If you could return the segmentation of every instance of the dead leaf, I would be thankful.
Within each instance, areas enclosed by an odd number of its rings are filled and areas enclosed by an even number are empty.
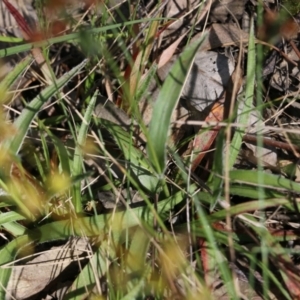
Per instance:
[[[248,43],[249,37],[248,33],[240,29],[235,25],[230,23],[226,24],[221,24],[215,23],[217,24],[212,24],[211,28],[207,31],[208,33],[207,37],[201,46],[201,50],[209,50],[217,48],[224,47],[232,45],[239,45],[241,39],[243,43]],[[202,32],[197,34],[192,38],[192,42],[197,40],[201,37],[203,33]]]
[[[190,111],[186,110],[184,107],[180,106],[175,110],[171,121],[173,122],[180,119],[183,121],[187,119],[192,111],[196,118],[199,120],[199,112],[201,112],[214,103],[216,99],[220,97],[231,76],[235,65],[224,55],[211,51],[199,51],[196,55],[193,67],[183,89],[182,95],[185,105]],[[154,81],[148,91],[148,95],[138,104],[146,126],[150,122],[152,114],[152,108],[159,93],[159,89]],[[174,56],[166,65],[158,70],[158,77],[163,82],[168,75],[171,68],[178,56]],[[182,133],[180,128],[176,128],[177,134],[174,136],[180,137]]]
[[[213,103],[217,99],[220,97],[229,81],[234,69],[234,63],[224,55],[211,51],[201,51],[196,54],[195,61],[183,91],[182,97],[186,99],[187,105],[193,109],[201,112]]]
[[[88,249],[88,240],[84,238],[79,238],[77,239],[69,240],[65,245],[57,247],[53,247],[48,251],[45,252],[22,265],[12,266],[12,274],[9,281],[5,300],[17,299],[22,300],[36,295],[47,287],[73,262]]]
[[[197,155],[195,159],[193,159],[192,166],[191,170],[194,171],[196,169],[203,159],[206,153],[211,147],[219,131],[219,127],[217,126],[205,132],[200,131],[195,137],[194,141],[193,142],[193,150],[196,154]],[[213,105],[213,106],[208,116],[205,120],[207,123],[212,122],[218,122],[222,121],[224,112],[224,108],[223,104],[218,101]]]
[[[220,22],[225,23],[230,18],[234,17],[239,20],[242,16],[245,10],[245,4],[249,1],[247,0],[238,0],[240,1],[232,0],[214,0],[212,6],[209,17],[210,17],[210,21],[215,22]]]
[[[178,46],[183,39],[186,35],[188,32],[187,30],[185,33],[180,36],[182,37],[180,37],[173,42],[168,48],[163,51],[159,59],[158,64],[158,69],[159,69],[165,66],[172,58]]]
[[[261,158],[261,162],[266,165],[275,166],[277,165],[277,152],[275,147],[269,146],[260,147],[254,144],[249,143],[245,142],[245,145],[253,152],[253,156],[257,158],[259,162]],[[255,135],[255,137],[258,133],[263,134],[268,134],[268,130],[267,132],[263,127],[260,127],[264,125],[259,125],[260,120],[262,119],[258,112],[255,108],[253,102],[249,108],[249,110],[251,110],[250,116],[248,120],[248,127],[246,131],[247,134]],[[238,115],[240,115],[242,108],[243,103],[240,103],[239,107],[238,108]]]
[[[187,11],[188,7],[191,11],[193,9],[199,4],[197,0],[192,1],[182,0],[169,0],[167,4],[164,17],[169,18],[174,18],[178,19],[176,21],[171,23],[167,28],[164,34],[167,36],[173,33],[177,30],[182,27],[184,20],[183,16],[187,13]]]
[[[234,63],[224,55],[211,51],[200,51],[196,54],[194,63],[182,93],[182,98],[186,99],[187,106],[192,110],[202,111],[209,106],[218,98],[219,98],[224,90],[224,86],[226,86],[234,69]],[[177,57],[173,57],[171,61],[162,68],[158,70],[158,76],[163,81],[168,75],[171,68]]]

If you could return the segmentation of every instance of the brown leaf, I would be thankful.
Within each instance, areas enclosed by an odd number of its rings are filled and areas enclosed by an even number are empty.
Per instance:
[[[209,130],[204,132],[200,131],[196,136],[193,143],[193,150],[195,153],[199,153],[197,157],[193,160],[191,170],[193,171],[196,169],[203,159],[206,153],[211,147],[219,131],[219,127],[217,126]],[[224,110],[224,106],[221,102],[221,98],[219,102],[218,100],[213,106],[210,113],[209,114],[205,120],[207,123],[212,122],[220,122],[223,118]]]
[[[78,238],[67,241],[63,246],[53,247],[48,251],[46,251],[37,256],[33,257],[33,259],[25,263],[21,263],[16,267],[12,267],[12,272],[7,289],[7,298],[5,299],[13,299],[8,295],[14,294],[15,299],[25,299],[30,298],[41,299],[40,291],[41,292],[49,291],[57,279],[60,274],[64,271],[65,276],[72,276],[72,272],[75,270],[74,265],[80,263],[75,259],[84,253],[86,255],[88,249],[88,240],[84,238]]]
[[[209,50],[221,47],[224,47],[232,45],[239,45],[241,39],[243,43],[247,43],[249,39],[249,34],[244,31],[238,28],[233,24],[219,24],[217,23],[212,25],[210,29],[208,30],[208,34],[201,47],[201,50]],[[203,33],[199,33],[193,37],[192,42],[199,39]]]
[[[166,65],[172,58],[178,46],[183,39],[186,35],[189,32],[187,31],[183,34],[168,47],[163,51],[159,59],[158,64],[158,69],[159,69]]]

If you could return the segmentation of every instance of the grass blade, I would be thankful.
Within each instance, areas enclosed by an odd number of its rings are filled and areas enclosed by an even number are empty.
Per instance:
[[[116,255],[116,251],[108,241],[104,241],[98,249],[94,254],[87,265],[83,268],[79,275],[73,283],[68,293],[64,298],[65,300],[72,299],[72,300],[83,299],[87,292],[91,291],[94,287],[97,280],[95,276],[98,278],[105,276],[106,272],[103,270],[107,270],[107,260],[110,259],[110,260],[114,259]]]
[[[117,240],[125,229],[139,225],[142,219],[144,223],[152,224],[154,215],[153,217],[152,209],[148,206],[144,206],[113,214],[107,214],[91,217],[87,217],[70,220],[59,221],[44,225],[34,230],[30,231],[26,235],[20,236],[1,248],[0,253],[0,299],[4,299],[6,287],[11,273],[11,269],[2,266],[13,261],[20,248],[25,246],[27,244],[34,242],[41,243],[64,239],[67,239],[71,236],[84,236],[91,237],[93,236],[106,237],[105,233],[111,225],[114,232],[113,237]],[[177,204],[185,200],[186,195],[186,191],[180,191],[171,197],[158,203],[157,207],[158,215],[162,220],[166,220],[169,216],[170,210]],[[192,193],[196,190],[196,186],[191,186],[189,192]]]
[[[97,90],[91,99],[86,111],[85,115],[78,133],[77,144],[75,150],[73,161],[73,170],[72,175],[75,176],[80,175],[82,172],[83,156],[82,149],[85,144],[89,125],[91,121],[96,101],[98,92]],[[81,187],[81,182],[76,182],[73,187],[72,199],[76,214],[82,212],[81,193],[80,189]]]
[[[16,222],[9,222],[11,223],[6,223],[2,224],[2,226],[4,229],[15,237],[21,236],[25,234],[27,229],[27,228],[20,224]]]
[[[148,154],[156,170],[159,174],[163,174],[166,164],[166,147],[171,117],[172,113],[176,106],[179,100],[187,78],[193,63],[195,56],[205,37],[204,35],[199,41],[187,47],[173,66],[164,83],[154,106],[152,117],[150,124],[147,148]]]
[[[231,169],[235,162],[241,148],[243,135],[244,135],[246,127],[242,126],[247,124],[252,110],[253,105],[254,87],[255,81],[256,59],[255,43],[254,30],[253,17],[251,22],[249,38],[248,54],[247,63],[247,79],[245,95],[245,99],[242,99],[238,106],[242,106],[241,112],[237,118],[237,123],[242,125],[235,131],[230,147],[229,158],[229,168]]]
[[[0,100],[2,105],[9,101],[10,97],[10,93],[7,93],[9,89],[19,77],[22,72],[27,68],[32,60],[32,58],[31,57],[27,57],[17,64],[12,71],[8,73],[5,77],[0,83],[0,95],[3,95],[3,98]]]
[[[1,213],[0,216],[0,225],[2,225],[6,223],[14,222],[15,221],[24,220],[25,218],[25,217],[18,213],[13,211],[9,211],[11,212]]]
[[[153,175],[154,171],[150,163],[147,159],[142,151],[134,147],[132,137],[129,132],[126,131],[118,125],[117,125],[106,120],[102,119],[101,122],[110,133],[116,142],[123,153],[127,162],[127,167],[135,176],[134,178],[145,188],[152,193],[156,191],[158,184],[158,178]]]
[[[19,152],[20,148],[29,128],[31,123],[36,115],[42,107],[45,102],[53,96],[68,82],[75,76],[76,76],[85,65],[87,61],[87,59],[67,73],[62,76],[62,77],[58,79],[56,83],[46,88],[36,97],[29,103],[15,122],[14,125],[17,130],[17,134],[11,139],[9,139],[3,143],[3,146],[10,150],[12,153],[16,154]]]
[[[300,184],[298,183],[282,177],[261,171],[243,170],[234,170],[230,172],[230,178],[232,182],[238,183],[242,183],[251,185],[255,185],[257,187],[261,186],[261,178],[263,178],[263,186],[267,188],[281,190],[286,190],[290,192],[295,191],[293,192],[300,193]]]
[[[0,58],[9,56],[15,54],[28,51],[33,48],[46,47],[54,44],[61,43],[69,41],[73,41],[80,40],[83,35],[93,35],[112,30],[135,24],[139,24],[144,22],[155,21],[159,21],[164,18],[153,18],[151,19],[142,19],[134,20],[122,23],[108,25],[97,28],[90,29],[72,33],[60,36],[37,42],[30,43],[26,43],[21,45],[15,46],[0,50]]]

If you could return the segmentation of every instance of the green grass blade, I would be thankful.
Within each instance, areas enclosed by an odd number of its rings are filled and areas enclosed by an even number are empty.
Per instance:
[[[27,244],[28,244],[33,241],[32,240],[29,236],[30,235],[23,235],[13,240],[0,250],[0,265],[11,262],[15,257],[20,248]],[[8,283],[10,276],[11,272],[11,268],[1,268],[0,266],[0,283],[1,281],[0,290],[0,299],[5,299],[6,293],[6,287]]]
[[[51,162],[49,150],[48,144],[45,136],[43,135],[45,134],[41,134],[41,141],[43,153],[44,158],[46,167],[45,168],[44,172],[47,173],[49,173],[51,169]],[[43,122],[39,122],[39,124],[41,123]]]
[[[25,234],[26,230],[26,228],[18,223],[16,222],[18,221],[25,220],[26,218],[18,213],[13,211],[8,211],[10,212],[2,213],[0,215],[0,229],[1,227],[3,228],[8,232],[14,236],[19,236]]]
[[[60,139],[53,135],[51,135],[51,139],[53,140],[53,143],[57,152],[59,159],[62,173],[66,176],[70,176],[71,172],[70,167],[70,163],[69,159],[68,152],[64,144]]]
[[[139,102],[141,98],[142,100],[142,97],[146,96],[146,93],[149,89],[149,87],[154,77],[155,79],[155,75],[157,71],[157,66],[154,62],[154,64],[150,66],[150,68],[147,73],[146,77],[142,80],[138,87],[135,97],[138,103]]]
[[[96,277],[100,278],[107,275],[108,265],[110,265],[111,261],[115,259],[116,255],[116,250],[113,243],[108,241],[104,241],[95,253],[88,263],[82,270],[72,285],[68,293],[63,299],[70,299],[77,300],[82,299],[84,295],[85,295],[93,289],[96,283]],[[139,269],[140,273],[144,273],[145,267],[144,261],[148,247],[144,247],[142,251],[138,246],[149,245],[149,237],[140,229],[136,229],[140,232],[135,232],[134,236],[131,242],[129,257],[131,255],[133,259],[131,266],[132,268],[139,266],[143,268]],[[136,294],[142,286],[138,285],[129,290],[135,290]],[[142,282],[145,279],[142,277]]]
[[[200,223],[201,231],[203,231],[203,235],[207,242],[207,247],[210,247],[215,255],[216,265],[217,263],[222,278],[227,287],[227,290],[230,296],[230,299],[238,299],[238,296],[234,293],[235,289],[232,279],[232,273],[229,267],[228,263],[224,258],[224,256],[217,244],[216,232],[213,228],[210,223],[210,216],[206,212],[202,206],[202,204],[199,195],[196,194],[193,198],[197,211],[197,213]]]
[[[223,158],[224,146],[225,137],[224,130],[220,130],[218,138],[216,142],[216,150],[214,156],[214,160],[210,177],[207,183],[210,188],[212,192],[213,201],[211,202],[210,207],[210,211],[212,212],[217,204],[220,196],[223,192],[224,176],[224,162],[222,158]]]
[[[0,83],[0,95],[3,95],[1,100],[0,101],[1,104],[5,104],[10,98],[10,94],[6,92],[9,90],[9,89],[19,77],[22,72],[27,68],[32,60],[32,58],[31,57],[27,57],[17,64],[12,71],[7,74],[2,80]]]
[[[273,198],[277,198],[284,197],[284,193],[270,189],[265,188],[262,192],[257,186],[253,185],[252,185],[231,184],[230,187],[230,195],[235,195],[239,196],[253,199],[257,199],[261,196],[263,196],[265,200],[266,199]]]
[[[135,24],[139,24],[145,22],[155,21],[163,20],[160,18],[154,18],[150,19],[144,19],[134,20],[122,23],[114,24],[86,30],[82,30],[77,32],[72,33],[56,37],[46,40],[32,43],[28,43],[16,46],[15,46],[0,50],[0,58],[5,57],[27,51],[29,51],[33,48],[46,47],[58,43],[68,42],[73,41],[80,40],[83,36],[94,35],[116,29],[120,29],[125,26],[129,26]],[[113,38],[113,35],[109,36]]]
[[[298,183],[277,175],[269,174],[265,172],[261,171],[243,170],[234,170],[230,172],[230,178],[232,182],[239,183],[247,184],[257,186],[255,187],[261,186],[261,178],[263,178],[263,187],[270,188],[268,189],[284,190],[292,192],[300,193],[300,184]]]
[[[19,152],[20,148],[29,128],[31,123],[36,115],[42,107],[45,102],[53,96],[67,83],[75,76],[76,76],[85,65],[87,61],[87,59],[67,73],[62,76],[62,77],[58,79],[56,83],[46,88],[36,97],[27,105],[21,114],[17,119],[14,124],[17,130],[17,134],[13,138],[8,140],[3,143],[3,146],[10,150],[12,153],[16,154]]]
[[[86,111],[85,115],[78,133],[77,143],[75,149],[73,161],[72,176],[79,176],[82,172],[83,159],[83,155],[82,151],[85,144],[89,125],[91,121],[94,110],[98,92],[97,90],[91,99]],[[81,193],[81,182],[78,182],[73,185],[72,202],[74,206],[75,212],[78,213],[82,212]]]
[[[283,277],[283,280],[291,281],[292,276],[288,276],[288,278],[284,275],[291,274],[295,275],[296,279],[300,277],[293,272],[288,273],[286,269],[287,265],[292,265],[294,264],[289,254],[287,249],[282,247],[282,245],[272,235],[269,231],[269,229],[264,226],[261,226],[260,222],[251,222],[246,223],[257,235],[265,246],[268,247],[268,258],[279,270]],[[276,276],[274,277],[276,286],[285,295],[285,299],[291,299],[284,285],[277,280]],[[273,278],[269,275],[270,269],[269,264],[265,264],[261,260],[261,267],[263,271],[263,275],[268,278],[268,280]],[[261,253],[261,247],[257,247],[257,251]],[[255,249],[251,250],[255,252]]]
[[[242,107],[241,112],[237,118],[237,123],[241,125],[238,129],[237,127],[230,146],[229,159],[229,167],[231,170],[236,160],[238,155],[241,148],[242,143],[242,139],[245,132],[246,126],[249,120],[250,115],[253,109],[254,86],[255,82],[256,58],[255,38],[254,34],[254,30],[253,17],[251,21],[249,40],[248,52],[247,63],[247,78],[245,96],[245,100],[238,96],[238,99],[241,99],[240,103],[238,105]]]
[[[151,272],[150,268],[146,264],[145,268],[146,270],[143,275],[144,276],[139,277],[139,280],[137,284],[131,289],[130,289],[128,294],[121,298],[123,300],[139,299],[139,297],[138,297],[142,289],[145,287],[146,275],[149,275]]]
[[[93,255],[89,262],[82,270],[76,279],[73,283],[68,293],[64,298],[66,300],[70,299],[75,300],[83,299],[85,295],[93,289],[95,285],[96,281],[96,275],[98,279],[102,277],[107,274],[106,273],[107,268],[107,264],[109,264],[108,260],[110,261],[116,257],[116,252],[114,248],[108,241],[104,241],[98,249]]]
[[[61,170],[64,175],[69,176],[71,175],[69,157],[68,152],[64,143],[51,132],[44,124],[44,122],[39,122],[39,127],[46,132],[53,142],[54,145],[59,158]],[[41,134],[41,139],[43,147],[43,151],[45,159],[46,164],[48,169],[49,172],[51,167],[50,156],[48,146],[44,136],[42,135]]]
[[[106,232],[112,224],[112,227],[114,239],[118,239],[124,230],[134,226],[140,225],[141,221],[152,225],[153,219],[152,209],[148,206],[144,206],[113,214],[107,214],[90,217],[79,218],[72,220],[67,220],[59,221],[44,225],[34,230],[30,231],[26,235],[18,237],[0,249],[0,282],[3,284],[0,287],[0,299],[4,299],[5,291],[11,271],[9,268],[1,267],[2,266],[13,261],[19,249],[29,243],[36,242],[41,243],[64,239],[67,239],[71,236],[85,236],[90,237],[97,236],[106,238]],[[158,203],[157,207],[158,215],[162,220],[166,220],[169,216],[169,213],[173,206],[185,200],[186,192],[180,191],[171,197]],[[189,192],[192,193],[196,190],[196,186],[191,186]]]
[[[128,268],[128,272],[127,274],[133,273],[141,275],[143,273],[145,265],[145,261],[149,248],[150,242],[150,238],[148,234],[141,228],[137,228],[133,235],[133,236],[129,249],[127,257],[126,266]]]
[[[25,234],[27,230],[27,228],[20,224],[16,222],[11,222],[9,223],[4,223],[2,226],[4,229],[15,237],[21,236]]]
[[[127,168],[135,175],[134,178],[145,188],[152,193],[156,192],[158,184],[158,178],[153,174],[155,173],[150,163],[143,152],[135,147],[133,144],[132,136],[120,126],[103,119],[101,119],[101,123],[110,133],[118,145],[121,151],[122,151],[127,162]]]
[[[150,235],[145,232],[145,229],[138,227],[133,234],[128,252],[127,257],[124,268],[126,268],[126,272],[129,276],[129,280],[127,282],[127,290],[130,291],[123,299],[130,299],[135,298],[134,295],[137,296],[141,289],[144,286],[145,280],[144,276],[145,270],[150,267],[147,263],[147,253],[149,252],[150,240]]]
[[[205,37],[204,35],[200,40],[186,48],[172,67],[164,83],[154,106],[151,122],[150,123],[147,147],[147,151],[151,161],[156,169],[157,173],[161,174],[164,172],[166,164],[166,148],[172,112],[175,108],[179,100],[186,81],[193,63],[195,56]]]
[[[265,209],[278,206],[283,206],[288,205],[290,204],[290,200],[282,198],[280,199],[270,199],[269,201],[265,201],[263,205],[259,204],[259,200],[254,201],[250,201],[232,206],[227,210],[223,209],[214,213],[210,216],[210,220],[211,222],[215,222],[226,219],[226,214],[230,214],[231,217],[247,212],[250,212],[255,211],[259,209]]]
[[[17,221],[24,220],[25,218],[25,217],[18,213],[13,211],[9,211],[11,212],[1,213],[0,216],[0,225],[4,225],[3,224],[12,222]]]
[[[24,39],[23,38],[8,36],[0,36],[0,40],[1,42],[12,43],[17,43],[24,42]]]

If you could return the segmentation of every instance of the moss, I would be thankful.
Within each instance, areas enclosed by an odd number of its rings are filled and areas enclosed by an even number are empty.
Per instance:
[[[292,13],[290,14],[294,15],[300,12],[300,1],[298,0],[283,0],[283,5],[287,7],[287,9]]]

